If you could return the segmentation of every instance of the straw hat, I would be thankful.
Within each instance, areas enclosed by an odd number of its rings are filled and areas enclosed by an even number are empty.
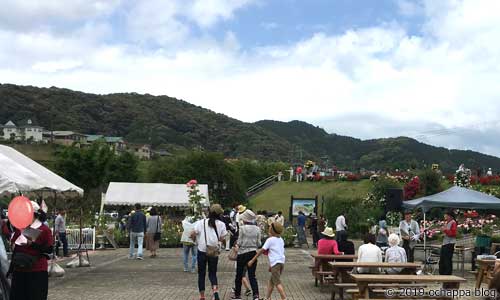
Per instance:
[[[242,214],[240,213],[242,213],[247,209],[244,205],[240,205],[237,207],[238,213]]]
[[[241,221],[250,223],[255,222],[256,218],[256,216],[254,212],[249,209],[247,209],[242,213],[240,214],[239,218]]]
[[[284,229],[282,224],[278,222],[273,222],[271,225],[271,227],[273,231],[274,232],[279,235],[280,234],[282,233]]]
[[[326,227],[324,231],[323,230],[322,234],[328,237],[333,237],[335,236],[335,232],[334,232],[333,228],[329,227]]]

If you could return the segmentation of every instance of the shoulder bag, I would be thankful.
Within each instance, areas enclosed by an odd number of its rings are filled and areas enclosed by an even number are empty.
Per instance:
[[[157,222],[156,231],[153,238],[155,240],[153,241],[157,241],[161,240],[161,228],[159,228],[159,224],[160,216],[157,216]]]
[[[237,261],[238,253],[238,249],[236,246],[236,245],[231,248],[229,253],[228,255],[228,259],[231,261]],[[243,231],[244,226],[243,226],[241,227],[240,228],[241,232],[240,233],[240,237],[243,236],[244,236]]]
[[[214,246],[208,245],[207,241],[206,230],[206,220],[204,220],[203,223],[204,229],[204,233],[206,248],[206,253],[208,257],[218,257],[220,254],[220,250],[218,245]],[[218,228],[215,228],[215,232],[217,237],[217,242],[219,239],[217,229]]]

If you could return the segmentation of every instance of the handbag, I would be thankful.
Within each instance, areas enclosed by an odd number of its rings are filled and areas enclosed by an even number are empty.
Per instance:
[[[161,240],[161,228],[159,228],[159,218],[161,217],[157,216],[157,224],[156,228],[157,230],[154,235],[153,239],[155,240],[153,241],[157,241]]]
[[[38,259],[37,257],[32,255],[21,252],[14,251],[12,258],[12,265],[14,269],[31,269],[32,267]]]
[[[212,246],[208,245],[207,241],[206,232],[206,223],[204,219],[203,223],[204,229],[204,235],[206,247],[206,253],[208,257],[218,257],[220,254],[220,250],[218,245],[216,246]],[[215,229],[217,240],[219,239],[217,229]]]
[[[236,261],[238,256],[238,251],[236,247],[232,247],[228,255],[228,259],[231,261]]]

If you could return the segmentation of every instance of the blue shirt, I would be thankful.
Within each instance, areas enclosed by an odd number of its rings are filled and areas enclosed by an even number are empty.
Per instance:
[[[304,227],[306,224],[306,216],[301,214],[299,214],[299,216],[297,218],[297,222],[298,226],[300,226]]]

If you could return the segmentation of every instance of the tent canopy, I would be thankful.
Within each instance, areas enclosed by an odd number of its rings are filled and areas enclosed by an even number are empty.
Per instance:
[[[24,193],[38,191],[49,190],[59,192],[75,192],[83,196],[84,190],[73,184],[44,167],[11,147],[0,145],[0,194],[7,193]]]
[[[185,184],[173,184],[151,183],[137,183],[111,182],[104,197],[104,205],[133,205],[136,203],[146,206],[186,207],[189,207],[189,198],[188,189]],[[203,206],[209,206],[208,189],[208,185],[204,184],[200,184],[198,187],[200,192],[205,198],[202,202]]]
[[[443,208],[481,209],[495,209],[500,210],[500,199],[490,195],[462,187],[454,186],[454,187],[434,195],[424,197],[413,200],[403,202],[403,207],[413,209],[418,208],[422,208],[424,212],[428,211],[432,208],[438,207]]]

